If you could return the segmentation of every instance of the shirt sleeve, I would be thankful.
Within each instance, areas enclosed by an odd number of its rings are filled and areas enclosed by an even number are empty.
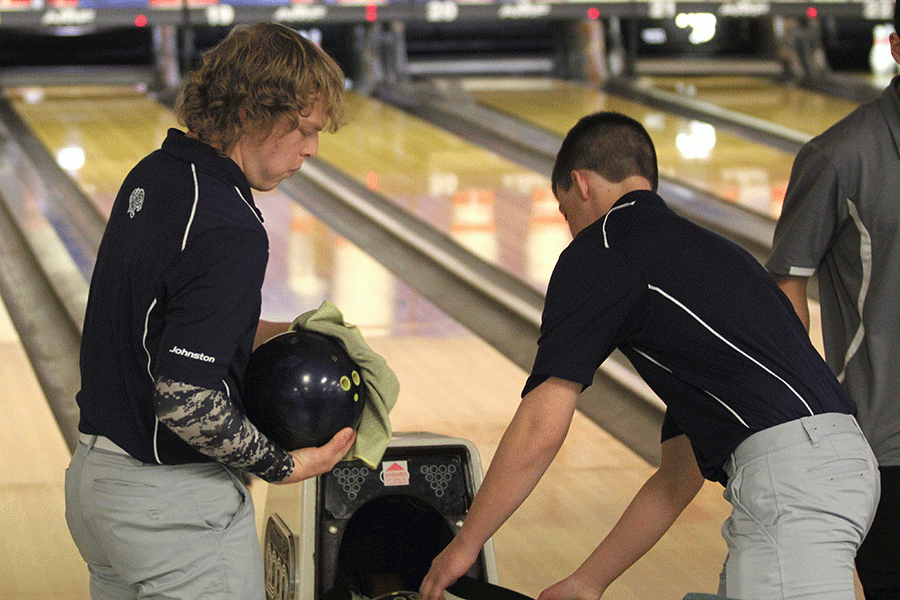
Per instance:
[[[185,257],[167,276],[164,312],[165,322],[152,375],[209,389],[221,389],[237,351],[249,352],[249,348],[241,347],[252,343],[253,332],[258,325],[261,303],[261,289],[268,257],[267,243],[255,232],[234,228],[222,228],[204,233],[185,252]]]
[[[269,482],[282,481],[292,474],[294,466],[293,457],[270,441],[239,411],[231,400],[222,392],[200,388],[179,382],[161,379],[156,382],[154,398],[154,409],[161,422],[196,450],[228,466],[246,470]]]
[[[614,250],[594,247],[577,239],[561,254],[548,285],[537,353],[532,371],[522,392],[523,396],[551,376],[589,386],[599,366],[643,321],[647,307],[647,285],[632,262]]]
[[[828,249],[839,228],[841,218],[838,207],[842,193],[839,175],[832,153],[826,151],[814,140],[803,147],[795,159],[781,215],[776,226],[772,253],[766,264],[768,270],[781,275],[809,277],[814,274]]]
[[[669,410],[666,410],[661,430],[661,437],[660,441],[663,442],[683,434],[683,432],[675,421],[671,415]]]

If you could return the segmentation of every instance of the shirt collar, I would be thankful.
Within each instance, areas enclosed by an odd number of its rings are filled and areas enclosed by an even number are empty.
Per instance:
[[[213,147],[194,138],[189,137],[181,130],[170,128],[162,146],[163,151],[181,160],[196,164],[198,168],[210,173],[225,183],[234,185],[254,210],[262,222],[262,214],[256,206],[248,180],[238,165],[231,159],[222,155]]]

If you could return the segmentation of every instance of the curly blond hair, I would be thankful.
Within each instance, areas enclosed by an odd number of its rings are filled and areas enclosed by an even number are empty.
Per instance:
[[[344,100],[344,75],[339,65],[319,47],[288,27],[273,22],[237,26],[216,46],[203,54],[201,64],[188,76],[177,106],[178,121],[202,141],[227,154],[244,134],[265,137],[282,118],[287,117],[288,132],[299,126],[297,114],[307,115],[316,102],[321,102],[327,119],[326,131],[334,132],[346,123]]]

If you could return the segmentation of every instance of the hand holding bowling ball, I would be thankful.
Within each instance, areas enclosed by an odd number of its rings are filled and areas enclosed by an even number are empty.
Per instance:
[[[300,448],[289,452],[294,459],[294,469],[286,479],[272,483],[281,484],[293,484],[322,474],[332,470],[336,464],[346,456],[356,438],[356,431],[348,426],[337,433],[325,446]]]
[[[337,432],[346,427],[357,428],[366,400],[366,389],[362,381],[361,370],[351,359],[340,341],[324,334],[300,328],[278,335],[256,348],[250,358],[244,380],[243,404],[248,418],[271,440],[288,451],[325,445]]]

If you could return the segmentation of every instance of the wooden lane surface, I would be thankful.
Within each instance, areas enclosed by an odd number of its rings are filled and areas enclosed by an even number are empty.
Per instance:
[[[322,136],[319,157],[393,200],[450,235],[472,251],[544,290],[557,257],[572,238],[550,189],[549,176],[525,169],[397,109],[367,97],[351,94],[347,100],[353,121],[333,136]],[[561,128],[566,126],[556,107],[563,103],[541,104],[545,93],[538,91],[534,102],[528,101],[527,92],[516,91],[529,117]],[[512,81],[516,89],[533,87],[555,89],[558,85],[582,95],[596,93],[556,82]],[[815,346],[823,353],[817,303],[812,303],[811,333]],[[624,109],[626,105],[616,103],[616,110]],[[486,95],[479,91],[475,96],[480,99]]]
[[[5,308],[0,300],[0,465],[0,574],[0,600],[87,600],[87,571],[69,535],[64,518],[64,471],[69,461],[69,452]]]
[[[785,152],[745,140],[706,123],[677,116],[584,86],[569,82],[544,79],[471,79],[462,83],[477,102],[523,119],[563,136],[582,116],[599,111],[616,111],[629,115],[642,123],[654,140],[661,174],[733,202],[747,209],[776,219],[780,214],[793,156]]]
[[[179,126],[172,112],[144,94],[140,88],[95,86],[91,87],[73,87],[25,88],[6,90],[7,94],[17,111],[46,146],[78,181],[83,190],[95,201],[104,214],[108,215],[122,179],[139,160],[160,146],[169,128]]]
[[[693,77],[671,76],[640,76],[636,84],[675,93],[735,112],[770,122],[814,136],[822,132],[855,109],[858,103],[795,86],[779,84],[771,79],[749,76],[701,76]]]
[[[531,171],[391,106],[357,94],[349,96],[349,112],[354,120],[333,136],[321,136],[319,157],[443,231],[476,254],[543,290],[558,254],[570,241],[570,234],[550,189],[549,174]]]
[[[550,190],[548,174],[532,172],[399,110],[352,92],[347,99],[353,120],[335,135],[321,135],[319,157],[384,195],[457,240],[468,249],[540,288],[545,286],[556,257],[570,240],[569,232]],[[98,88],[79,88],[79,94],[65,87],[40,90],[12,90],[10,94],[17,110],[55,153],[67,147],[80,148],[86,158],[84,166],[72,172],[104,211],[108,211],[121,177],[136,162],[159,145],[169,127],[177,126],[173,113],[134,89],[116,88],[115,93]]]
[[[273,241],[272,262],[277,266],[269,272],[266,317],[294,313],[271,299],[293,295],[296,310],[313,309],[320,298],[333,297],[349,322],[359,324],[371,346],[385,357],[401,380],[401,396],[391,417],[396,430],[425,430],[473,439],[487,467],[500,436],[514,410],[526,374],[368,262],[355,248],[300,210],[286,207],[284,198],[275,194],[258,197]],[[591,422],[578,415],[557,461],[529,500],[495,538],[498,567],[502,584],[534,596],[548,585],[572,571],[605,534],[652,469]],[[606,599],[680,598],[688,591],[714,591],[724,550],[718,529],[727,511],[719,485],[709,483],[661,543],[607,592]],[[61,565],[80,562],[61,521],[62,501],[35,511],[23,511],[3,536],[17,552],[11,563],[19,571],[37,573],[42,580],[66,579],[72,583],[62,591],[80,594],[84,581]],[[100,128],[82,138],[90,161],[96,160],[87,148],[104,145],[123,149],[128,146],[116,137],[152,138],[158,125],[151,119],[153,130]],[[30,538],[22,530],[39,529],[43,538],[55,540],[61,555],[49,563],[22,549]],[[50,118],[35,126],[43,140],[53,137],[43,129],[65,128],[60,122],[77,121],[59,100],[52,107],[60,113],[55,125]],[[42,466],[51,485],[61,486],[65,459],[58,457],[57,462]],[[126,104],[108,114],[129,113],[131,123],[144,122],[139,115],[142,99]],[[0,599],[25,598],[7,579],[0,582]],[[95,174],[97,189],[115,189],[124,173],[115,173],[115,181]],[[367,146],[367,158],[392,153],[393,147]],[[266,485],[253,485],[258,509],[264,507]],[[104,111],[102,98],[96,97],[87,105],[92,112]],[[383,127],[377,120],[363,124],[376,131]],[[74,175],[96,172],[86,165]],[[17,428],[3,439],[15,441]],[[405,160],[412,171],[416,156]],[[378,138],[388,138],[393,134],[381,130]],[[34,597],[66,597],[57,593]],[[31,462],[50,461],[42,455]],[[382,125],[397,128],[399,121]]]
[[[545,288],[557,256],[570,240],[570,234],[550,190],[548,175],[530,171],[392,107],[357,94],[349,94],[348,103],[353,120],[336,135],[322,135],[320,157],[431,223],[483,258],[497,264],[540,289]],[[55,155],[68,149],[83,153],[84,165],[69,170],[104,213],[108,212],[122,176],[139,160],[159,146],[168,128],[178,126],[172,112],[146,96],[140,89],[96,87],[21,89],[8,92],[17,110]],[[302,288],[289,297],[263,289],[273,311],[288,314],[298,302],[313,301],[305,278],[317,278],[310,268],[286,263],[274,252],[270,268]],[[291,220],[297,228],[316,222],[285,203],[275,203],[267,220]],[[525,103],[538,119],[555,119],[559,127],[565,127],[557,109],[541,112],[541,90],[537,90],[535,103]],[[324,260],[329,255],[308,244],[295,250]],[[821,348],[818,320],[814,320],[813,338]],[[667,146],[656,143],[661,154]],[[350,276],[342,279],[352,286]]]

